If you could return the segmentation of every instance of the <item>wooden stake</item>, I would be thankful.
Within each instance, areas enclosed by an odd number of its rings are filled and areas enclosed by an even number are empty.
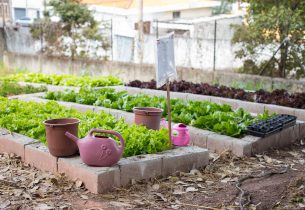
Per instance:
[[[171,142],[171,138],[172,134],[171,136],[172,131],[171,124],[171,111],[170,96],[170,83],[168,79],[166,83],[167,89],[167,100],[168,116],[168,125],[169,135],[169,139]]]

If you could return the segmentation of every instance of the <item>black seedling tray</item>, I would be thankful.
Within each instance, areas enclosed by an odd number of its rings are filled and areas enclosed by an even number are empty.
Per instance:
[[[261,121],[248,126],[247,130],[247,134],[260,137],[265,137],[278,132],[283,129],[290,127],[296,124],[296,117],[291,115],[281,114],[282,115],[278,115],[267,120]]]

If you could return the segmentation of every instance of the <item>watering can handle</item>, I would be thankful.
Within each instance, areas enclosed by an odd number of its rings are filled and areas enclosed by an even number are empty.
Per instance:
[[[111,134],[119,138],[120,142],[122,148],[124,148],[125,144],[124,139],[121,134],[115,131],[109,130],[95,129],[91,129],[89,133],[90,136],[93,136],[93,133],[98,133]]]

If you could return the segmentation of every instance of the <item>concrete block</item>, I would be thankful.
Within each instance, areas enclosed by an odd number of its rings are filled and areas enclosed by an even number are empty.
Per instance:
[[[303,109],[295,109],[295,115],[297,118],[297,120],[304,121],[305,121],[305,110]]]
[[[143,93],[143,91],[146,91],[148,89],[144,89],[133,87],[126,87],[126,90],[128,94],[133,95]]]
[[[226,150],[228,150],[232,151],[233,149],[233,142],[237,139],[231,137],[218,134],[211,134],[213,135],[209,135],[207,139],[207,148],[211,151],[218,153],[220,153]]]
[[[239,101],[237,104],[236,109],[238,108],[242,108],[247,111],[253,113],[262,113],[264,112],[264,108],[265,104],[256,103],[244,101]]]
[[[238,107],[239,100],[230,99],[230,98],[215,97],[211,97],[211,102],[221,104],[227,104],[231,106],[232,108],[233,109],[239,108]]]
[[[258,154],[268,150],[276,147],[278,141],[279,135],[275,134],[262,138],[258,139],[257,141],[253,142],[252,147],[252,154]]]
[[[300,128],[299,124],[294,125],[296,126],[289,127],[283,130],[279,133],[278,146],[279,147],[283,147],[289,145],[290,145],[296,141],[300,139]]]
[[[32,101],[38,103],[45,103],[50,100],[43,99],[38,97],[32,97],[28,96],[26,97],[18,97],[18,100],[25,101],[27,102]]]
[[[202,168],[208,164],[209,160],[209,153],[207,149],[200,148],[195,146],[191,146],[187,147],[178,147],[172,150],[166,151],[162,153],[160,153],[163,157],[162,172],[162,176],[167,176],[177,171],[188,172],[193,169],[198,168],[196,169]]]
[[[69,90],[73,90],[77,92],[80,90],[80,87],[66,86],[61,86],[51,85],[47,85],[48,92],[49,91],[62,91]]]
[[[171,99],[176,99],[187,100],[188,95],[189,95],[188,93],[176,92],[172,92],[170,93],[171,95]],[[166,97],[166,93],[167,92],[163,91],[164,92],[163,96]]]
[[[260,137],[253,136],[249,135],[247,135],[245,136],[239,140],[246,141],[252,143],[257,141],[262,138]]]
[[[125,120],[126,123],[130,124],[134,124],[134,117],[135,119],[134,113],[127,112],[118,110],[117,111],[116,113],[118,113],[118,118],[122,118],[121,117]]]
[[[44,144],[40,143],[36,143],[34,144],[30,144],[25,146],[25,163],[27,163],[36,168],[44,171],[48,171],[54,173],[58,172],[57,171],[57,157],[55,157],[50,154],[48,149]]]
[[[211,101],[211,96],[204,95],[194,94],[189,94],[191,93],[187,94],[186,99],[186,100],[193,101]]]
[[[252,154],[252,142],[240,140],[238,139],[237,139],[233,141],[233,144],[232,153],[240,157],[245,156],[251,156]]]
[[[118,166],[116,165],[112,167],[92,167],[88,166],[82,162],[79,156],[75,156],[77,157],[61,158],[58,159],[58,172],[63,173],[71,179],[78,179],[82,181],[87,189],[91,192],[96,194],[105,192],[120,186],[120,171]]]
[[[94,111],[94,106],[88,105],[79,104],[75,103],[67,103],[71,105],[67,107],[70,107],[80,112]],[[62,104],[65,106],[67,105]]]
[[[38,141],[35,140],[25,136],[15,133],[10,134],[10,133],[8,130],[4,129],[0,129],[0,153],[13,153],[22,158],[20,159],[24,161],[25,153],[25,147],[26,145],[38,142]]]
[[[214,133],[209,131],[196,128],[190,126],[189,129],[189,133],[191,138],[190,141],[190,145],[197,146],[203,148],[207,148],[207,139],[208,135],[214,134]]]
[[[166,97],[166,92],[161,90],[148,89],[142,88],[144,89],[140,89],[141,91],[138,90],[136,91],[134,89],[131,94],[130,92],[131,95],[139,94],[139,93],[151,96],[159,96]],[[139,91],[138,93],[137,91],[138,91]],[[172,93],[171,94],[172,96]]]
[[[126,91],[128,87],[123,85],[119,85],[117,86],[109,86],[99,87],[95,87],[94,90],[99,90],[105,88],[110,88],[115,89],[116,92]]]
[[[300,122],[299,125],[299,137],[300,139],[304,139],[305,137],[305,123],[304,122]]]
[[[270,114],[271,113],[284,114],[295,115],[295,109],[293,108],[281,106],[268,104],[265,104],[265,110],[268,110]]]
[[[120,169],[120,175],[121,185],[124,186],[131,184],[131,180],[133,179],[137,181],[160,177],[162,174],[162,157],[159,155],[150,154],[152,155],[143,155],[125,158],[121,159],[118,164],[118,165]]]

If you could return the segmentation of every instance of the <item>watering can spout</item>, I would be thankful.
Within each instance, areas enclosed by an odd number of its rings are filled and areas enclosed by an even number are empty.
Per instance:
[[[79,139],[75,136],[68,132],[65,133],[65,134],[68,138],[72,140],[76,143],[77,143]]]

